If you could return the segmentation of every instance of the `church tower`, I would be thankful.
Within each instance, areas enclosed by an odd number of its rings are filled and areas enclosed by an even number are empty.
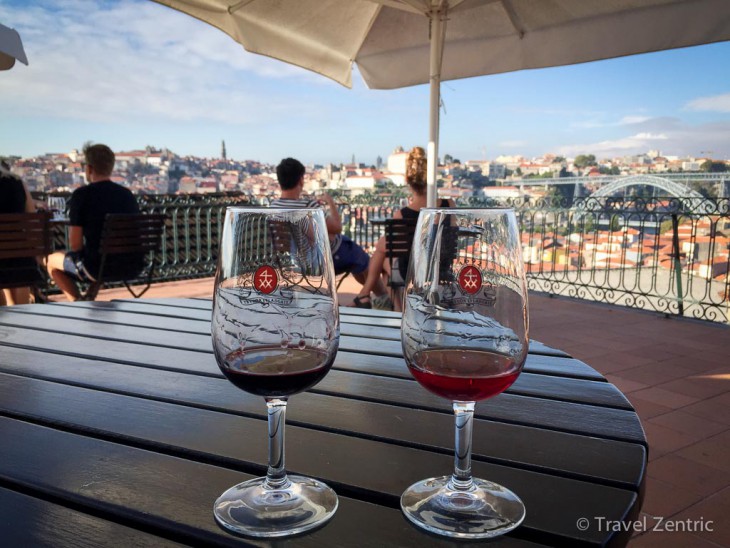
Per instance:
[[[227,155],[225,143],[225,140],[222,140],[221,157],[224,161],[227,160]]]

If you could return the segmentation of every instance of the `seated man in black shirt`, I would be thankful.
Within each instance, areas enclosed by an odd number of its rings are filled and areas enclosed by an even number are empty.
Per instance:
[[[109,180],[115,164],[115,155],[108,146],[101,144],[84,146],[86,180],[89,184],[74,191],[69,202],[69,251],[52,253],[47,260],[48,273],[69,300],[79,300],[80,294],[75,281],[95,282],[100,265],[99,245],[106,215],[112,213],[134,214],[139,212],[137,202],[133,194],[127,189]]]

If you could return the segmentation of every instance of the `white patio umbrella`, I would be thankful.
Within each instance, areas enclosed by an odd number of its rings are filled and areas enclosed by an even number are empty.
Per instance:
[[[434,206],[436,198],[436,162],[438,155],[440,81],[533,68],[566,65],[633,54],[730,40],[730,0],[152,0],[191,15],[224,31],[250,51],[278,59],[314,71],[350,87],[352,64],[356,63],[367,86],[378,89],[389,89],[430,82],[430,121],[428,155],[428,204]]]
[[[26,65],[29,65],[25,54],[20,36],[17,31],[13,29],[0,24],[0,70],[7,70],[13,67],[17,59]]]

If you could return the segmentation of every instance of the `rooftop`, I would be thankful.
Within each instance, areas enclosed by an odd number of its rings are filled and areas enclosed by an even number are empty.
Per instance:
[[[712,521],[712,531],[678,532],[638,532],[628,546],[632,548],[662,546],[730,546],[730,522],[726,517],[730,511],[730,364],[727,355],[730,331],[728,326],[678,318],[667,318],[655,313],[567,298],[550,298],[540,294],[530,294],[530,336],[548,345],[558,348],[591,365],[626,394],[641,418],[650,447],[645,499],[642,509],[650,529],[661,518],[672,521],[701,520]],[[143,298],[189,297],[212,298],[213,279],[207,279],[155,284]],[[350,304],[359,285],[349,277],[342,285],[339,299],[342,304]],[[98,301],[131,297],[125,288],[100,291]]]

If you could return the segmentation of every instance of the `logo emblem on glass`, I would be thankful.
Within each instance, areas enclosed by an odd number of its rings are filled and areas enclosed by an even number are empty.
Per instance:
[[[482,286],[482,276],[480,271],[475,267],[471,265],[467,265],[460,270],[458,277],[459,286],[463,292],[472,295],[478,292]]]
[[[265,265],[258,268],[255,273],[253,280],[254,288],[259,292],[267,295],[275,291],[278,286],[278,276],[276,270],[271,266]]]

